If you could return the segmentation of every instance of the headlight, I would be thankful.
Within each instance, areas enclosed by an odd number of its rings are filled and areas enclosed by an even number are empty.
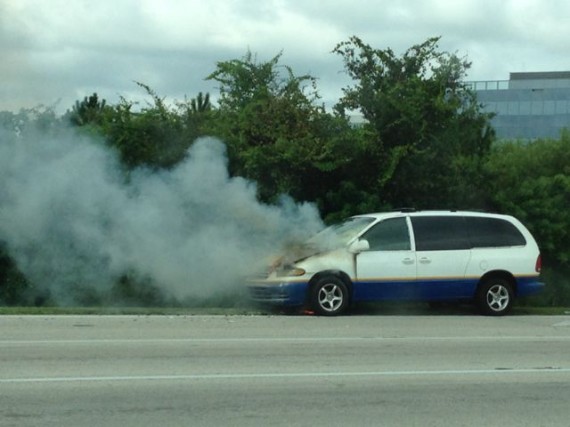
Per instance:
[[[300,276],[304,275],[306,271],[304,269],[295,267],[291,267],[289,268],[285,268],[276,272],[278,277],[283,277]]]

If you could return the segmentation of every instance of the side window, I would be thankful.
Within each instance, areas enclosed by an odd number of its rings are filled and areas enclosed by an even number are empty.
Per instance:
[[[473,248],[491,247],[526,246],[526,241],[524,237],[516,227],[511,222],[496,218],[474,217],[465,217],[466,222]]]
[[[409,250],[411,249],[408,227],[405,218],[394,218],[385,220],[377,224],[367,231],[362,237],[368,241],[370,246],[370,251],[386,251]]]
[[[463,217],[455,216],[420,216],[411,218],[413,227],[417,251],[432,251],[453,250],[470,249],[470,244],[467,231]]]

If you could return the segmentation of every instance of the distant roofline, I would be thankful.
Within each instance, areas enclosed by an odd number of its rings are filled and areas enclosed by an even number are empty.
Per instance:
[[[549,72],[510,72],[510,80],[533,80],[556,79],[570,79],[570,71],[553,71]]]

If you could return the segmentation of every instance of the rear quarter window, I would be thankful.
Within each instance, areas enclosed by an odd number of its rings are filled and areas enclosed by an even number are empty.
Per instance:
[[[473,248],[496,247],[522,246],[526,245],[526,241],[524,237],[515,225],[505,220],[497,218],[473,217],[465,217],[465,221],[469,235],[470,242]]]

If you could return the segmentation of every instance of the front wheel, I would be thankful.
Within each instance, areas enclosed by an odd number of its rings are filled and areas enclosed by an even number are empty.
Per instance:
[[[514,298],[514,295],[512,286],[507,279],[499,278],[489,278],[482,283],[478,289],[477,300],[479,307],[483,314],[497,316],[504,315],[511,309]]]
[[[349,293],[346,284],[339,278],[332,276],[325,276],[317,281],[312,289],[310,302],[313,309],[318,315],[331,316],[338,315],[345,311],[349,302]]]

